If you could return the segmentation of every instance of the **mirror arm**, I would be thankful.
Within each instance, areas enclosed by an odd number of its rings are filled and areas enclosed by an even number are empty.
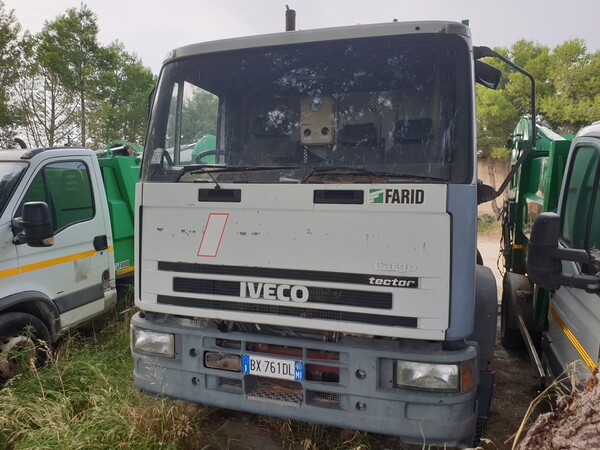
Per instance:
[[[538,246],[531,242],[530,241],[529,246],[535,247],[540,255],[549,257],[554,259],[563,260],[586,264],[592,264],[592,258],[588,252],[584,250],[576,249],[568,249],[555,247],[551,248],[544,246]]]
[[[531,149],[535,147],[537,135],[536,114],[537,116],[535,99],[536,91],[535,79],[531,74],[502,55],[488,47],[482,46],[473,48],[475,59],[480,59],[486,57],[494,57],[499,59],[517,71],[529,78],[531,83],[531,105],[532,125],[530,145],[524,149],[517,161],[513,166],[505,179],[499,189],[495,191],[494,196],[490,200],[494,199],[500,196],[506,188],[522,164],[525,159],[530,153]]]
[[[561,286],[570,286],[578,289],[582,289],[589,293],[600,293],[600,277],[593,275],[577,274],[567,275],[562,274],[558,276],[558,284]]]

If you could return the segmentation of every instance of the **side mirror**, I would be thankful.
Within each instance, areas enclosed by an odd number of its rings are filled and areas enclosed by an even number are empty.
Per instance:
[[[553,291],[562,286],[574,287],[589,292],[600,292],[600,276],[580,274],[568,275],[562,272],[562,260],[589,264],[593,262],[589,253],[584,250],[559,248],[558,243],[560,235],[560,216],[555,213],[545,212],[537,216],[532,229],[527,257],[527,269],[529,277],[532,281],[545,289]]]
[[[475,81],[480,84],[488,88],[496,90],[501,80],[502,72],[498,69],[492,66],[478,60],[476,60],[474,64],[475,72]]]
[[[12,242],[16,245],[27,244],[33,247],[49,246],[53,244],[52,238],[53,234],[52,224],[48,205],[44,202],[28,202],[23,205],[22,216],[13,219],[12,224],[15,235]]]

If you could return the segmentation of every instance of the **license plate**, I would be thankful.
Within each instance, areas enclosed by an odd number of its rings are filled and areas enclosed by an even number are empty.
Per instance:
[[[304,363],[300,361],[278,358],[272,358],[246,354],[242,354],[242,373],[280,379],[299,381],[304,380]]]

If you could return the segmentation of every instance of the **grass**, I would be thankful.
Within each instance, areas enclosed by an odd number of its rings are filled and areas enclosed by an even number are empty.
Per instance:
[[[128,345],[128,314],[111,319],[103,330],[86,337],[76,334],[66,337],[61,342],[50,366],[7,383],[0,392],[0,449],[181,449],[179,443],[196,426],[200,416],[187,404],[146,397],[135,389],[132,380],[133,367]]]
[[[133,364],[129,348],[129,320],[133,311],[122,304],[119,312],[109,319],[101,330],[85,334],[72,334],[62,339],[55,352],[51,365],[9,382],[0,390],[0,449],[59,449],[63,450],[112,449],[140,450],[165,449],[192,450],[215,449],[249,449],[262,447],[259,443],[265,440],[274,448],[301,449],[344,449],[363,450],[381,448],[372,435],[355,431],[263,417],[146,396],[134,387],[132,376]]]
[[[477,217],[477,233],[488,234],[499,232],[501,228],[501,223],[494,217],[488,214],[483,214]]]

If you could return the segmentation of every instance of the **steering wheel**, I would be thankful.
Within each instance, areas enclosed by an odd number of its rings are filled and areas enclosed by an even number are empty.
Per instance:
[[[213,149],[209,150],[205,150],[196,155],[195,159],[195,163],[199,164],[203,163],[202,159],[205,157],[209,156],[213,156],[213,155],[217,157],[224,154],[224,150],[218,149]]]
[[[161,157],[161,166],[162,164],[162,160],[163,158],[166,159],[167,163],[170,166],[174,166],[173,161],[170,154],[165,150],[163,150]]]

